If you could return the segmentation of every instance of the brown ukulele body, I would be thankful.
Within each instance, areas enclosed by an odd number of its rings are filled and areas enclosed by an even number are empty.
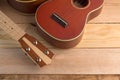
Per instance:
[[[84,32],[84,28],[86,23],[90,20],[99,15],[101,11],[103,3],[103,0],[63,0],[65,1],[59,0],[50,0],[52,1],[48,1],[39,7],[36,13],[36,19],[38,26],[39,24],[38,31],[39,33],[42,37],[53,45],[60,48],[70,48],[76,46],[80,41]],[[76,3],[77,1],[77,5]]]
[[[27,13],[35,13],[37,8],[38,8],[39,5],[45,1],[46,0],[7,0],[10,5],[14,8],[22,12]]]

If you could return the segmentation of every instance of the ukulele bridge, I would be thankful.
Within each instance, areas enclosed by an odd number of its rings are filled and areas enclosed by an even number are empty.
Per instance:
[[[57,14],[53,13],[51,16],[51,18],[63,27],[66,28],[68,24],[68,23],[59,16]]]

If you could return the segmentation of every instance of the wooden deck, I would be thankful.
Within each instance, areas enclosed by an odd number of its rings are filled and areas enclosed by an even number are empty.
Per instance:
[[[120,0],[105,0],[105,1],[102,13],[96,18],[88,23],[85,28],[85,32],[82,41],[75,47],[74,48],[65,50],[66,49],[59,49],[52,46],[35,33],[35,27],[31,25],[31,23],[35,23],[34,15],[29,15],[18,12],[7,4],[6,0],[0,0],[0,9],[24,30],[34,36],[38,39],[46,46],[50,49],[55,53],[55,56],[51,65],[46,66],[42,68],[37,67],[27,56],[26,57],[20,48],[20,45],[15,41],[10,38],[9,35],[4,32],[5,31],[0,30],[0,74],[120,74],[120,9],[119,11],[120,5]],[[91,80],[107,80],[106,78],[104,79],[99,79],[99,76],[93,76],[94,79]],[[119,79],[118,75],[117,78],[116,78],[112,80],[119,80]]]
[[[12,80],[10,79],[15,80],[120,80],[120,76],[118,75],[0,75],[0,79],[3,80]]]

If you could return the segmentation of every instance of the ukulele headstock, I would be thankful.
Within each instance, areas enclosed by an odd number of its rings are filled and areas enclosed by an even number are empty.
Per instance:
[[[50,64],[52,60],[51,60],[54,54],[47,48],[44,46],[37,40],[33,37],[27,34],[20,28],[19,28],[17,24],[16,24],[8,17],[2,12],[0,10],[0,19],[1,17],[0,22],[0,28],[7,32],[11,37],[17,41],[19,41],[22,46],[23,50],[26,52],[26,56],[27,55],[36,63],[40,66],[42,67],[43,66],[47,64]]]
[[[52,60],[51,60],[54,55],[53,52],[52,52],[47,48],[44,46],[37,40],[33,37],[27,34],[25,34],[19,41],[21,44],[23,49],[26,53],[26,55],[27,55],[36,63],[41,67],[45,65],[50,64]]]

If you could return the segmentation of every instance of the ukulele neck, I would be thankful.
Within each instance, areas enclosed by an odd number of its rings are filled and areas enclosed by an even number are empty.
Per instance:
[[[22,30],[22,29],[17,26],[17,24],[16,24],[10,19],[2,12],[0,10],[0,28],[2,29],[7,33],[14,39],[20,43],[27,56],[28,56],[36,63],[40,66],[42,67],[43,66],[47,64],[50,64],[52,60],[51,60],[54,54],[47,48],[43,45],[37,40],[33,37],[27,34],[26,33],[26,32]]]
[[[10,21],[12,20],[8,18],[4,13],[0,11],[0,28],[2,29],[7,33],[14,39],[17,41],[24,35],[25,35],[25,33],[22,29],[17,26],[19,25],[17,25],[12,21]]]

